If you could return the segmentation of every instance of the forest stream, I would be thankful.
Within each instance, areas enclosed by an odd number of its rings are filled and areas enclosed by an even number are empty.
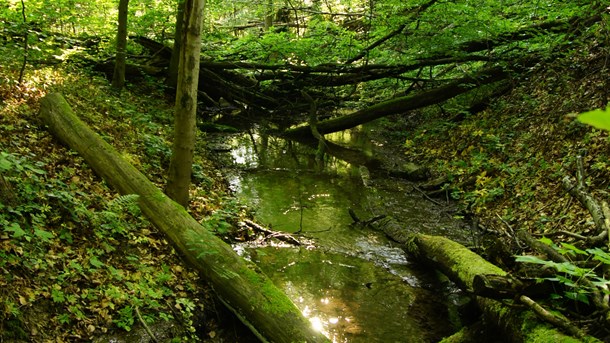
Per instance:
[[[350,164],[336,157],[326,156],[323,168],[315,160],[315,150],[307,146],[254,132],[244,134],[211,136],[208,140],[218,142],[215,156],[231,167],[226,170],[231,187],[240,201],[254,210],[257,222],[276,231],[291,233],[308,244],[298,247],[274,241],[237,244],[233,248],[241,255],[256,262],[265,272],[296,304],[317,328],[336,342],[431,342],[450,334],[458,323],[452,311],[460,297],[449,288],[440,286],[431,271],[423,271],[410,263],[403,251],[380,232],[354,225],[348,209],[367,219],[379,215],[391,216],[407,230],[446,236],[458,241],[469,241],[463,223],[453,219],[449,206],[445,208],[424,199],[408,181],[386,177],[368,178],[368,171],[362,166]],[[338,135],[329,135],[328,139],[345,144],[371,155],[385,143],[372,141],[367,134],[370,130],[355,129]]]

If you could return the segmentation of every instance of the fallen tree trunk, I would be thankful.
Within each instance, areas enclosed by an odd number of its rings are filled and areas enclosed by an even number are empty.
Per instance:
[[[61,95],[56,93],[48,95],[42,99],[40,113],[50,132],[71,148],[78,152],[99,175],[122,194],[139,194],[139,205],[142,211],[168,238],[187,261],[191,263],[210,284],[221,301],[234,313],[264,342],[328,342],[327,338],[314,330],[295,305],[252,263],[248,262],[235,254],[232,248],[203,227],[187,213],[185,209],[167,197],[141,173],[133,166],[122,159],[116,151],[76,117],[69,105]]]
[[[400,97],[379,103],[369,107],[344,116],[319,122],[317,127],[320,134],[325,134],[345,130],[388,115],[401,113],[439,103],[467,92],[481,85],[495,82],[508,77],[508,73],[499,68],[491,68],[483,71],[474,76],[468,76],[441,87],[408,96]],[[284,135],[290,138],[309,136],[311,135],[309,125],[304,125],[285,131]]]
[[[495,300],[477,296],[476,301],[484,316],[498,328],[502,331],[502,337],[506,337],[512,342],[600,342],[593,337],[585,336],[581,331],[559,317],[543,309],[526,296],[519,297],[519,301],[532,310],[520,310],[514,307],[505,305]],[[472,292],[475,277],[479,275],[493,275],[504,276],[508,274],[498,267],[487,262],[481,257],[460,244],[443,237],[416,234],[406,243],[407,249],[411,254],[441,271],[464,290]],[[538,319],[538,316],[556,325],[561,325],[562,329],[579,338],[564,334],[550,325]]]

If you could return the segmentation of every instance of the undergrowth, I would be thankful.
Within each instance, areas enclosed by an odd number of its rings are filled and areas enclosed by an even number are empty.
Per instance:
[[[572,64],[564,60],[544,70],[534,70],[528,80],[503,97],[493,100],[488,109],[476,114],[467,113],[457,121],[433,111],[423,112],[422,124],[406,135],[405,152],[410,158],[430,164],[439,176],[446,176],[447,197],[460,201],[465,212],[478,216],[489,229],[500,232],[508,230],[507,223],[541,234],[563,229],[579,232],[591,231],[593,227],[584,210],[567,195],[560,182],[563,176],[575,176],[577,156],[582,156],[587,172],[586,182],[594,194],[606,200],[610,173],[610,146],[607,134],[575,121],[576,114],[594,108],[604,107],[608,100],[605,92],[598,91],[606,85],[606,79],[596,71],[604,68],[603,61],[594,55],[591,63],[584,59]]]
[[[210,294],[195,272],[183,266],[175,252],[163,237],[140,213],[135,195],[119,196],[94,174],[77,154],[62,146],[45,129],[37,117],[39,98],[50,92],[61,92],[81,118],[154,182],[162,187],[170,149],[172,107],[163,90],[151,84],[140,85],[118,93],[111,91],[106,80],[75,70],[45,68],[28,72],[23,84],[15,85],[15,75],[7,74],[0,85],[1,104],[0,117],[0,223],[0,340],[69,341],[88,341],[95,337],[141,325],[137,313],[148,323],[173,320],[176,324],[167,335],[177,341],[198,341],[214,328],[213,320],[202,321],[202,316],[210,301]],[[193,193],[198,200],[192,214],[199,219],[218,211],[225,198],[224,187],[211,166],[200,154],[196,159],[198,174]],[[225,212],[218,212],[217,220],[225,219]]]
[[[556,271],[555,275],[538,280],[555,281],[558,289],[544,304],[561,311],[596,337],[607,337],[608,333],[603,324],[595,327],[595,320],[583,319],[596,314],[581,305],[589,303],[589,298],[595,290],[607,294],[607,251],[607,241],[604,248],[587,246],[587,242],[576,238],[597,235],[598,230],[590,214],[561,184],[565,176],[575,179],[577,172],[577,159],[582,158],[585,169],[585,183],[590,194],[601,202],[609,202],[610,174],[610,138],[607,132],[595,129],[576,120],[578,114],[592,109],[606,108],[610,96],[608,91],[607,64],[608,52],[606,48],[593,44],[586,48],[572,52],[543,68],[534,69],[523,79],[514,81],[517,86],[501,97],[492,99],[484,111],[473,113],[463,110],[471,105],[464,97],[439,108],[421,111],[412,131],[406,132],[405,153],[410,159],[431,165],[438,180],[444,180],[444,198],[456,200],[462,209],[456,216],[472,218],[477,235],[472,244],[480,253],[509,270],[528,269],[521,263],[515,263],[515,255],[527,255],[516,260]],[[516,237],[515,232],[522,229],[564,254],[566,250],[575,260],[563,263],[552,262],[548,256],[532,255],[530,248]],[[496,251],[498,245],[481,245],[489,236],[509,249],[504,253]],[[593,261],[599,264],[584,268],[580,266]],[[592,283],[581,282],[585,279],[591,279]]]

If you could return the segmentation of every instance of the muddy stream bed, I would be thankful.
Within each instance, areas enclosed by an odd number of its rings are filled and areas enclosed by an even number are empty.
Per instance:
[[[309,243],[297,248],[277,241],[260,244],[247,243],[234,245],[234,249],[243,256],[257,263],[272,280],[290,297],[317,329],[323,332],[334,342],[434,342],[456,330],[457,320],[452,310],[459,297],[453,293],[451,288],[440,285],[434,273],[412,264],[401,249],[378,231],[353,225],[348,209],[352,210],[364,219],[380,215],[392,216],[405,230],[445,236],[463,242],[470,241],[463,224],[454,219],[450,207],[441,207],[425,199],[405,180],[387,177],[369,177],[367,169],[360,165],[348,163],[337,157],[325,156],[323,167],[315,158],[315,150],[307,146],[255,132],[243,134],[207,136],[216,151],[214,156],[228,168],[224,172],[239,200],[254,210],[257,222],[276,231],[291,233]],[[377,153],[385,142],[369,140],[370,130],[356,129],[339,135],[328,135],[327,139],[357,148],[369,156]]]

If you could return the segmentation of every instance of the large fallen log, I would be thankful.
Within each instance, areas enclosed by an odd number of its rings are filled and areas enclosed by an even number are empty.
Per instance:
[[[594,338],[583,334],[581,330],[571,325],[562,318],[547,311],[534,302],[529,297],[521,296],[518,300],[529,309],[527,310],[507,306],[495,300],[477,296],[476,301],[487,321],[494,324],[501,332],[501,337],[511,342],[600,342]],[[460,244],[443,237],[415,234],[406,243],[407,250],[413,255],[444,273],[464,290],[472,292],[475,277],[479,275],[492,275],[505,276],[506,272],[486,261],[481,257]],[[571,335],[563,333],[546,322],[551,322],[555,325],[559,325]],[[539,317],[543,317],[545,321],[540,320]]]
[[[505,71],[498,67],[493,67],[484,70],[473,76],[467,76],[443,86],[411,95],[400,97],[382,102],[347,115],[319,122],[317,127],[320,134],[324,134],[336,132],[344,130],[393,114],[401,113],[439,103],[457,96],[485,84],[489,84],[507,78],[509,74]],[[303,125],[285,131],[284,135],[289,138],[311,136],[309,125]]]
[[[79,120],[63,97],[57,93],[47,95],[41,102],[40,114],[52,134],[81,155],[96,173],[122,194],[139,194],[139,205],[142,211],[169,239],[188,262],[193,265],[210,284],[221,301],[233,312],[264,342],[328,342],[327,338],[314,330],[308,320],[304,318],[298,308],[253,264],[236,255],[230,247],[203,227],[187,213],[185,209],[171,200],[134,167],[122,159],[113,148]]]

